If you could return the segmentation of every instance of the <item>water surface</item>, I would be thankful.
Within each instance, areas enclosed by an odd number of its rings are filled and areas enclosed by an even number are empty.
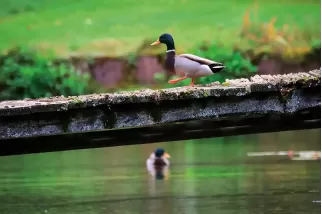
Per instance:
[[[218,138],[107,148],[37,154],[4,157],[0,157],[0,213],[11,214],[55,213],[78,214],[102,213],[117,214],[141,214],[145,213],[162,214],[176,214],[249,213],[321,213],[320,203],[313,201],[320,201],[321,180],[320,161],[313,160],[301,161],[292,161],[286,155],[274,156],[251,157],[246,154],[250,152],[321,150],[320,137],[320,129],[314,130]],[[170,170],[163,180],[157,180],[148,173],[145,164],[146,159],[156,147],[163,147],[172,155]]]

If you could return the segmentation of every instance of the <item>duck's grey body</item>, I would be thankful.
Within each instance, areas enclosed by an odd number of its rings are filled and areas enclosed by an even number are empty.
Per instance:
[[[199,77],[210,76],[224,68],[224,66],[220,63],[214,61],[199,57],[195,55],[191,54],[182,54],[178,55],[174,55],[174,72],[179,76],[185,76],[190,78]]]

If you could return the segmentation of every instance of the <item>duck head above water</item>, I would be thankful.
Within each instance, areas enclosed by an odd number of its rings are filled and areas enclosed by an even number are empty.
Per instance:
[[[167,154],[163,148],[157,148],[154,153],[155,157],[160,158],[164,157],[165,158],[170,158],[170,155],[168,153]]]

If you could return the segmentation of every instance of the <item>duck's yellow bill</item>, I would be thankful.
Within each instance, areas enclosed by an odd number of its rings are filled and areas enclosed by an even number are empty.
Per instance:
[[[158,40],[152,43],[151,46],[155,45],[160,44],[159,38]]]
[[[166,158],[170,158],[171,156],[167,153],[165,152],[163,156]]]

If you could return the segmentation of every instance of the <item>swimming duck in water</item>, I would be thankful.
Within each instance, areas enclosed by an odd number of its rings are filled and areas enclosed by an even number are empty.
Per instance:
[[[147,160],[147,165],[154,166],[168,166],[170,165],[170,161],[168,160],[170,157],[170,155],[161,148],[157,148],[150,156]]]
[[[170,158],[170,155],[164,151],[165,150],[161,148],[157,148],[150,156],[147,160],[146,162],[147,166],[147,169],[152,176],[154,178],[159,180],[166,179],[167,179],[168,175],[168,170],[170,163],[168,159]]]
[[[157,41],[150,45],[157,45],[162,43],[166,45],[167,47],[165,65],[166,70],[177,75],[182,77],[177,79],[169,80],[168,83],[173,84],[188,78],[191,78],[190,86],[194,86],[194,79],[198,77],[203,77],[212,75],[220,71],[226,67],[221,63],[217,62],[207,59],[191,54],[184,54],[176,55],[175,50],[175,46],[173,37],[169,34],[166,33],[161,35]]]

